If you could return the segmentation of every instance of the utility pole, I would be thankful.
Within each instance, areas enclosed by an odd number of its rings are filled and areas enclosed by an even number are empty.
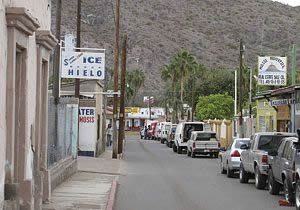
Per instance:
[[[122,62],[121,81],[121,87],[120,104],[120,108],[119,127],[118,146],[118,154],[121,154],[123,151],[123,142],[125,135],[124,131],[125,125],[124,118],[125,120],[125,101],[124,103],[125,97],[125,90],[126,72],[126,67],[127,49],[127,35],[124,36],[124,37],[122,49]]]
[[[152,116],[151,111],[151,98],[153,97],[149,96],[148,97],[148,101],[149,115],[149,120],[151,121]]]
[[[118,92],[118,79],[119,59],[119,35],[120,15],[120,0],[116,0],[116,9],[115,28],[115,40],[114,59],[114,92]],[[115,94],[113,100],[113,148],[112,157],[113,159],[117,159],[118,149],[118,142],[117,133],[117,123],[118,95]]]
[[[191,121],[194,122],[194,118],[195,106],[194,107],[195,99],[195,77],[196,79],[195,73],[195,69],[193,69],[193,82],[192,86],[193,84],[192,89],[192,112]]]
[[[292,55],[292,85],[295,85],[296,83],[296,46],[297,45],[293,44]]]
[[[55,104],[58,104],[59,100],[59,95],[60,77],[60,45],[57,45],[55,51],[55,61],[53,71],[53,94],[55,102]],[[60,43],[61,37],[61,16],[62,0],[57,0],[56,3],[56,38],[58,41],[58,43]]]
[[[76,47],[79,48],[81,47],[81,0],[78,0],[77,3],[77,36]],[[80,98],[80,79],[75,79],[75,96],[76,98]],[[79,52],[79,49],[78,50]]]
[[[237,73],[238,75],[237,70],[235,70],[235,94],[234,109],[234,116],[237,117],[237,94],[238,96],[237,89]]]
[[[243,73],[244,63],[243,65],[244,59],[244,46],[242,38],[240,41],[240,63],[239,80],[239,109],[240,113],[239,118],[239,136],[240,138],[244,138],[243,121],[243,115],[242,111],[243,105],[243,87],[242,89],[243,81]]]
[[[249,93],[249,117],[252,118],[252,77],[253,77],[252,73],[253,75],[252,68],[250,68],[250,82],[249,80],[250,84],[250,86],[249,90],[250,88]]]
[[[106,142],[107,140],[106,135],[107,137],[106,128],[106,113],[107,99],[107,95],[105,94],[103,94],[103,108],[104,106],[102,121],[102,151],[103,153],[106,149]],[[105,72],[104,86],[103,91],[106,92],[107,92],[107,85],[108,75],[106,70]]]

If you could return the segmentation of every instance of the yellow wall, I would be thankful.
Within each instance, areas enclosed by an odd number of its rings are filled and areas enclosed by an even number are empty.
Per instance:
[[[268,131],[266,132],[276,131],[277,129],[277,113],[275,109],[271,106],[270,106],[268,101],[265,99],[259,99],[255,102],[257,103],[257,108],[256,127],[256,132],[261,132]],[[263,119],[264,121],[264,126],[262,123],[263,121],[261,120],[259,119]],[[272,119],[273,117],[273,121]]]

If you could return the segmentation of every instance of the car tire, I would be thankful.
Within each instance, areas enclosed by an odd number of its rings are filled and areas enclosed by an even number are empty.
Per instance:
[[[174,142],[173,147],[173,152],[177,153],[175,152],[177,152],[177,147]]]
[[[292,187],[289,185],[287,179],[284,179],[283,182],[283,190],[285,198],[285,201],[286,199],[289,203],[289,204],[293,205],[295,202],[295,195],[294,195]]]
[[[266,185],[266,178],[267,180],[266,176],[261,174],[257,165],[255,168],[255,185],[257,189],[265,189]]]
[[[170,148],[172,148],[173,143],[170,142],[169,145]]]
[[[187,156],[191,156],[191,150],[190,152],[187,148]]]
[[[226,170],[224,168],[223,162],[221,157],[220,159],[220,173],[222,174],[226,174]]]
[[[249,179],[249,175],[245,170],[243,164],[240,165],[239,173],[239,177],[240,183],[248,183]]]
[[[161,140],[161,144],[164,144],[164,140],[162,138]]]
[[[280,191],[281,187],[279,183],[275,180],[274,179],[272,169],[270,169],[268,175],[268,186],[269,190],[268,188],[270,194],[274,195],[278,195]]]
[[[296,210],[300,210],[300,180],[298,180],[296,181],[295,194],[295,204]]]
[[[226,173],[228,178],[232,178],[234,174],[233,169],[232,171],[229,167],[229,164],[227,163]]]
[[[191,151],[191,157],[194,158],[196,157],[195,152]]]
[[[166,141],[166,146],[169,147],[169,143],[170,142]]]
[[[177,152],[178,154],[182,154],[182,148],[179,146],[178,145]]]

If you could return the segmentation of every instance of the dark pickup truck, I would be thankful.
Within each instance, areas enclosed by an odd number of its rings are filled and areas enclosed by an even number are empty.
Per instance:
[[[251,138],[249,146],[247,145],[242,145],[241,148],[246,150],[241,153],[240,177],[240,183],[248,183],[249,178],[255,178],[255,185],[257,189],[265,189],[266,183],[268,176],[269,163],[268,162],[268,152],[276,150],[276,149],[283,138],[290,137],[294,137],[297,135],[292,133],[276,132],[264,132],[262,133],[257,133],[253,136]]]
[[[296,155],[300,150],[300,143],[298,142],[298,138],[294,137],[289,137],[282,140],[278,146],[277,150],[271,151],[268,152],[269,156],[269,166],[268,179],[269,193],[277,196],[282,189],[284,191],[285,199],[291,204],[295,204],[295,194],[296,172],[296,167],[295,169],[296,160],[300,158]]]

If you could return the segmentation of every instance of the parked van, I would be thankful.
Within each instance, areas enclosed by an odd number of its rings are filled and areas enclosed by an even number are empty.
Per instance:
[[[177,154],[181,154],[183,149],[187,149],[187,142],[190,138],[193,131],[211,131],[211,127],[210,126],[208,123],[198,122],[182,122],[178,124],[176,129],[174,142],[173,147],[173,151],[179,153]]]
[[[164,144],[167,140],[168,134],[172,125],[172,123],[170,122],[166,122],[162,125],[161,132],[161,143]]]

